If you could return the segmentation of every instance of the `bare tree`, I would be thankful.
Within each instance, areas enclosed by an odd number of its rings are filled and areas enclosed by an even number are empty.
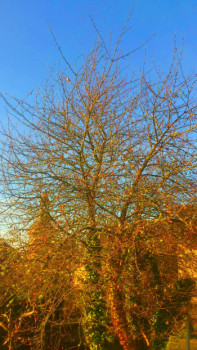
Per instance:
[[[167,263],[166,258],[171,261],[169,266],[178,261],[180,247],[179,242],[189,246],[190,225],[180,217],[178,207],[196,202],[196,125],[195,76],[184,77],[181,69],[180,58],[175,56],[167,74],[156,70],[156,77],[153,82],[144,72],[138,77],[128,71],[124,74],[124,59],[131,56],[118,54],[118,45],[125,31],[125,27],[112,54],[107,50],[102,40],[97,43],[78,71],[71,69],[70,74],[66,72],[58,73],[54,81],[48,81],[37,96],[34,104],[16,99],[12,101],[2,95],[10,108],[10,113],[18,119],[18,128],[13,127],[3,131],[5,139],[1,152],[2,168],[2,191],[9,200],[8,207],[14,215],[23,217],[27,227],[34,216],[38,198],[43,191],[47,192],[53,205],[52,216],[65,237],[71,236],[78,245],[83,245],[85,252],[82,258],[86,271],[86,279],[81,297],[84,301],[83,324],[86,340],[91,350],[104,349],[110,330],[110,317],[123,349],[139,349],[162,348],[174,326],[183,314],[182,305],[187,304],[191,296],[192,283],[188,280],[179,280],[178,272],[168,274],[163,267]],[[171,285],[175,286],[175,281],[181,308],[176,307],[176,293],[171,296]],[[159,328],[159,318],[163,315],[165,326]],[[169,313],[171,298],[174,315]],[[173,224],[184,221],[184,226]],[[165,287],[169,297],[165,299]],[[168,328],[169,317],[173,321]],[[161,310],[165,310],[166,314],[162,314]]]

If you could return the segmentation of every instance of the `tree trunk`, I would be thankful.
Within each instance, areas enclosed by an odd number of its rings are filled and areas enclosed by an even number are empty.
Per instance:
[[[86,261],[85,266],[87,274],[87,280],[84,293],[85,302],[84,329],[84,333],[87,343],[91,350],[103,350],[105,349],[104,345],[103,345],[106,339],[106,305],[102,288],[100,275],[101,273],[100,250],[101,250],[100,241],[97,232],[92,231],[89,236],[87,240],[86,255]]]

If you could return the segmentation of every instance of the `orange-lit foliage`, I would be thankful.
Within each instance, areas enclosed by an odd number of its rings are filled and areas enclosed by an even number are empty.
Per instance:
[[[103,273],[109,283],[106,283],[107,289],[107,298],[113,325],[123,349],[159,349],[158,340],[165,343],[168,338],[164,335],[174,330],[178,327],[180,321],[184,319],[188,304],[191,298],[193,289],[193,283],[180,276],[179,267],[179,260],[181,259],[183,272],[187,265],[180,257],[184,247],[188,249],[190,240],[190,225],[196,226],[194,221],[197,213],[193,209],[193,219],[190,212],[185,213],[183,206],[179,213],[179,219],[172,215],[169,217],[146,221],[142,220],[141,222],[128,224],[126,229],[121,233],[121,228],[108,227],[109,238],[109,242],[105,241],[104,249],[105,257],[105,262],[103,266]],[[161,333],[161,339],[158,333],[158,326],[160,321],[160,326],[165,328],[165,332]],[[186,218],[190,218],[189,227],[184,219],[183,210]],[[163,311],[168,304],[171,310],[168,310],[164,316]],[[165,323],[164,327],[160,319],[160,313]]]
[[[74,242],[67,237],[61,237],[61,231],[57,240],[58,227],[53,221],[49,211],[49,202],[45,193],[41,198],[41,203],[38,211],[38,215],[28,232],[30,238],[28,243],[22,247],[11,248],[7,244],[3,245],[0,252],[3,259],[2,264],[1,279],[4,286],[4,292],[1,288],[0,295],[0,321],[1,335],[0,346],[5,345],[5,349],[13,350],[18,349],[50,349],[54,347],[61,350],[63,345],[76,344],[78,339],[78,333],[77,329],[80,317],[80,302],[78,301],[79,291],[74,287],[73,280],[73,274],[79,261],[77,255],[76,248],[73,247]],[[73,334],[70,335],[70,324],[73,324],[72,329]],[[72,339],[74,333],[76,338]]]

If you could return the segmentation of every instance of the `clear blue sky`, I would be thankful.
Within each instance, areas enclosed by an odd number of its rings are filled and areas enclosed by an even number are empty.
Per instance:
[[[53,65],[58,63],[60,56],[55,45],[48,27],[50,24],[67,59],[72,63],[77,56],[88,53],[92,46],[96,35],[89,18],[89,14],[93,17],[96,24],[104,38],[108,41],[111,31],[113,41],[117,38],[132,5],[132,1],[127,0],[7,0],[0,0],[0,43],[1,47],[0,62],[0,90],[23,99],[32,89],[36,90],[45,78]],[[134,49],[155,32],[156,35],[147,46],[147,63],[149,67],[153,59],[166,69],[172,57],[175,33],[177,37],[178,47],[180,49],[183,37],[185,38],[183,58],[183,62],[186,72],[197,70],[197,0],[136,0],[135,6],[130,23],[132,30],[126,35],[122,44],[124,51]],[[133,68],[137,69],[144,58],[144,49],[131,57]],[[7,115],[0,100],[0,120],[4,121]]]

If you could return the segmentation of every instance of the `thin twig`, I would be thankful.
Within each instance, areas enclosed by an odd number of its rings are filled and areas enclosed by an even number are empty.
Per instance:
[[[59,52],[60,52],[62,58],[65,62],[66,64],[74,75],[77,76],[76,72],[74,70],[68,61],[65,57],[59,44],[58,43],[58,42],[50,25],[49,28],[49,29],[53,38],[54,41],[57,47]]]

